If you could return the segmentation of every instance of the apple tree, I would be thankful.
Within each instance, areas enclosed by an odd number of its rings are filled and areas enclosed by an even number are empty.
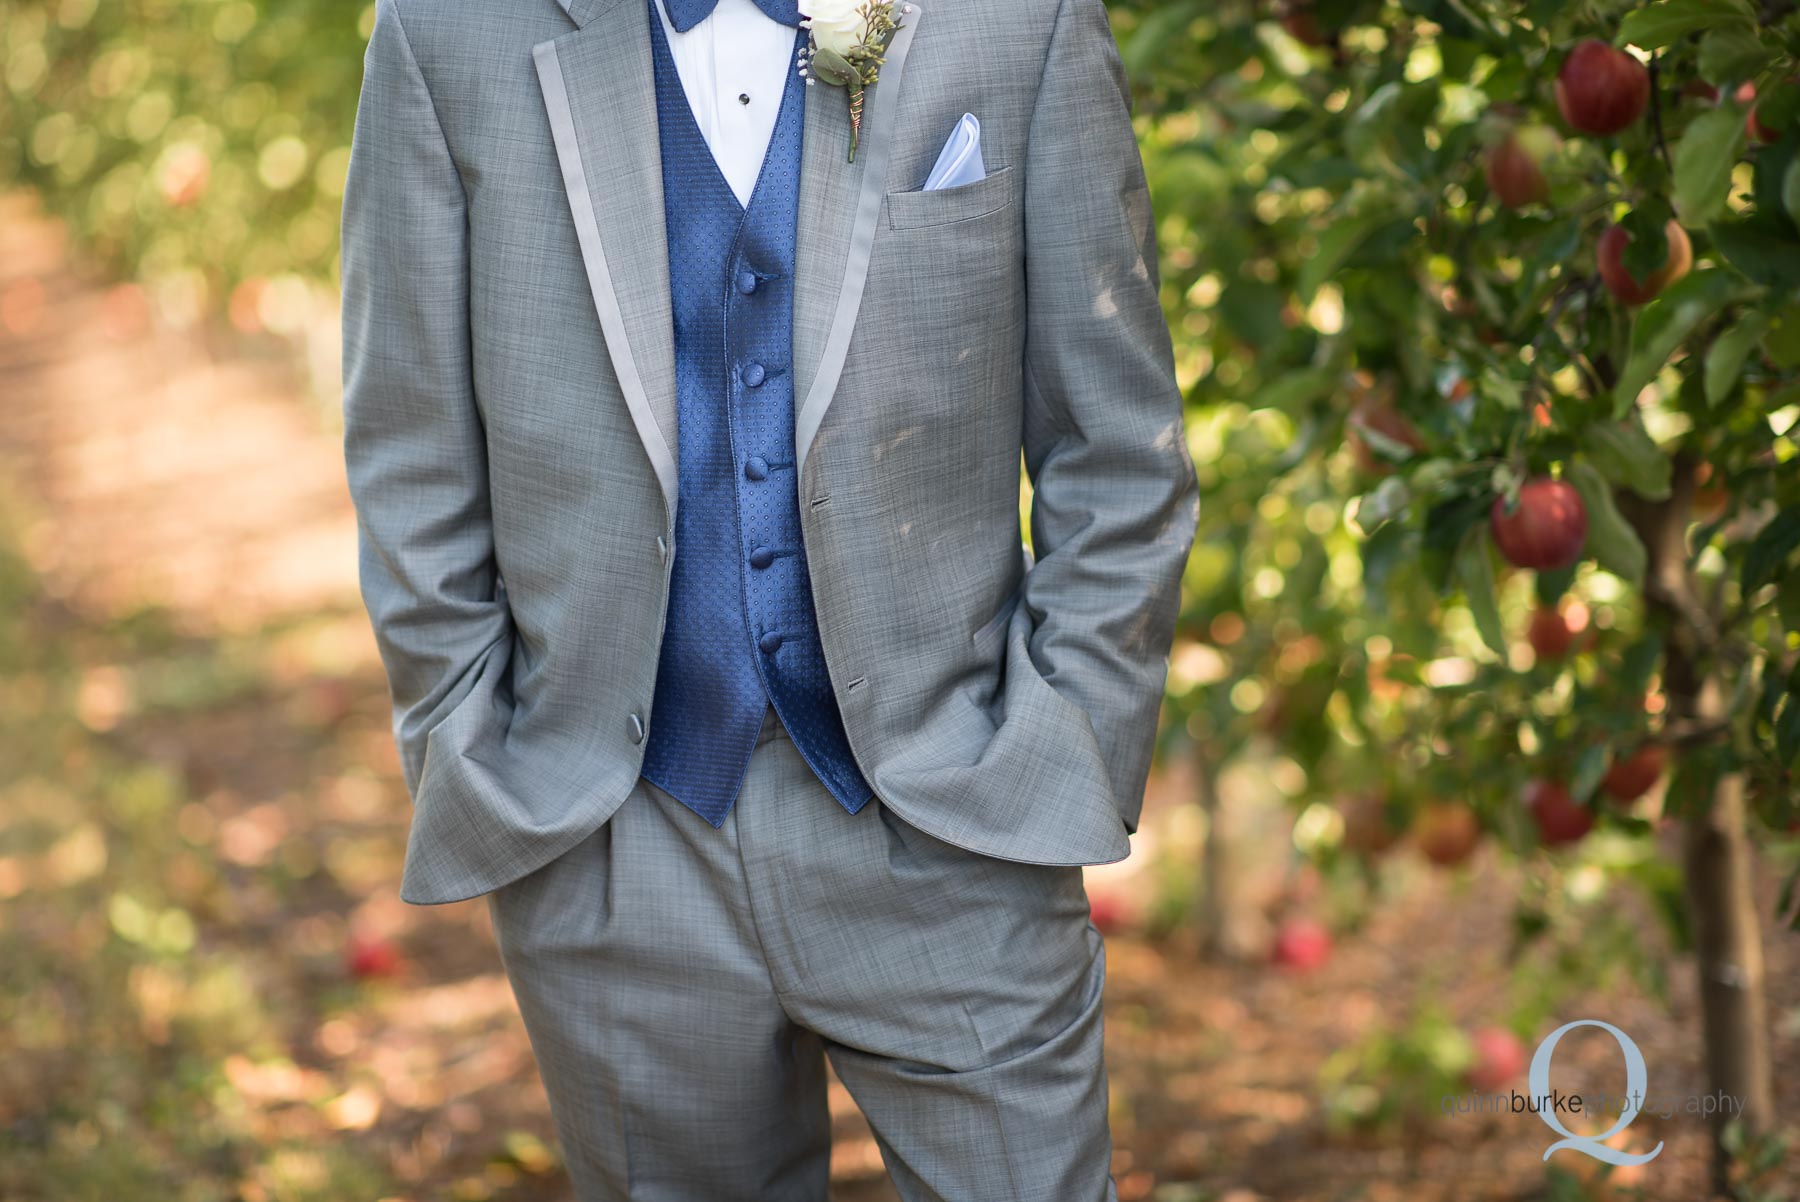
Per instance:
[[[1374,779],[1454,859],[1475,821],[1525,855],[1569,855],[1595,829],[1648,840],[1663,822],[1679,826],[1676,894],[1657,897],[1697,965],[1709,1083],[1744,1102],[1741,1124],[1717,1131],[1721,1147],[1774,1130],[1754,862],[1793,865],[1800,728],[1800,246],[1800,23],[1792,3],[1427,0],[1177,3],[1115,5],[1158,209],[1163,279],[1204,492],[1188,610],[1171,669],[1172,740],[1210,731],[1226,747],[1269,694],[1281,693],[1314,797]],[[1198,654],[1221,613],[1261,655]],[[1289,646],[1317,639],[1310,678]],[[1273,688],[1284,651],[1299,689]],[[1779,907],[1793,914],[1792,875]]]

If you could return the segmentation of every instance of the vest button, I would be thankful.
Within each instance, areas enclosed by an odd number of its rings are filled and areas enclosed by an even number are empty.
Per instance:
[[[745,461],[744,468],[744,476],[753,481],[761,481],[766,479],[768,474],[768,463],[762,456],[752,456]]]
[[[783,643],[785,637],[779,632],[772,631],[764,634],[760,638],[758,646],[764,654],[773,655]]]
[[[766,378],[766,371],[763,365],[757,362],[752,362],[741,368],[741,379],[746,386],[753,388],[760,386]]]
[[[759,546],[752,550],[749,557],[749,561],[752,567],[758,569],[765,569],[771,565],[775,557],[773,551],[765,546]]]
[[[746,295],[754,293],[758,285],[758,278],[754,272],[746,268],[737,274],[735,282],[739,292]]]

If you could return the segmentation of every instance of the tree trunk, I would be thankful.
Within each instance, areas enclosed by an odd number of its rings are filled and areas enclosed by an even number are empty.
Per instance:
[[[1729,1195],[1730,1157],[1721,1141],[1725,1126],[1736,1117],[1751,1138],[1772,1132],[1775,1122],[1760,923],[1754,900],[1743,778],[1737,773],[1720,776],[1705,810],[1684,817],[1683,846],[1685,888],[1694,937],[1709,1093],[1725,1095],[1741,1108],[1736,1114],[1722,1111],[1713,1117],[1715,1189]],[[1686,534],[1693,493],[1693,464],[1683,455],[1675,461],[1672,496],[1655,504],[1626,493],[1619,502],[1649,552],[1644,594],[1651,613],[1663,623],[1664,683],[1669,721],[1678,728],[1706,728],[1723,718],[1722,692],[1711,661],[1716,631],[1689,570]]]
[[[1223,816],[1212,760],[1198,741],[1191,750],[1196,797],[1205,819],[1205,827],[1201,869],[1201,889],[1197,897],[1197,925],[1201,954],[1208,959],[1222,959],[1227,950],[1226,928],[1229,890],[1225,884],[1230,862]]]
[[[1686,890],[1693,923],[1710,1089],[1735,1099],[1743,1108],[1738,1116],[1721,1111],[1713,1117],[1715,1143],[1714,1188],[1727,1192],[1729,1160],[1718,1141],[1727,1122],[1740,1117],[1748,1136],[1761,1136],[1775,1129],[1760,923],[1751,890],[1751,869],[1744,829],[1746,817],[1741,776],[1729,775],[1719,780],[1709,812],[1688,818],[1683,832]]]

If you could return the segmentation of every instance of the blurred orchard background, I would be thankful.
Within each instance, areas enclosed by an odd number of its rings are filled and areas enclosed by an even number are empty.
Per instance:
[[[1095,919],[1109,934],[1109,1049],[1119,1192],[1125,1202],[1440,1199],[1791,1199],[1800,1188],[1800,887],[1800,444],[1800,17],[1792,0],[1163,0],[1112,5],[1158,214],[1163,289],[1204,497],[1145,824],[1132,859],[1088,874]],[[0,0],[0,1196],[11,1202],[471,1202],[568,1199],[540,1087],[479,905],[413,909],[395,898],[407,814],[380,671],[358,596],[337,414],[336,230],[370,6],[359,0]],[[1614,1168],[1570,1150],[1533,1114],[1468,1114],[1443,1099],[1519,1089],[1538,1043],[1567,1021],[1613,1022],[1644,1051],[1650,1098],[1610,1145],[1653,1161]],[[891,1199],[872,1139],[839,1089],[834,1198]],[[1625,1090],[1619,1045],[1586,1027],[1559,1044],[1553,1081],[1564,1093]],[[1610,1115],[1566,1118],[1580,1132],[1612,1128]]]

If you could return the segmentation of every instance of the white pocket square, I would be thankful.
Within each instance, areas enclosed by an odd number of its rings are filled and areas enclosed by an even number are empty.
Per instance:
[[[964,113],[950,134],[923,186],[923,190],[933,190],[973,183],[984,179],[986,174],[980,146],[980,123],[972,113]]]

